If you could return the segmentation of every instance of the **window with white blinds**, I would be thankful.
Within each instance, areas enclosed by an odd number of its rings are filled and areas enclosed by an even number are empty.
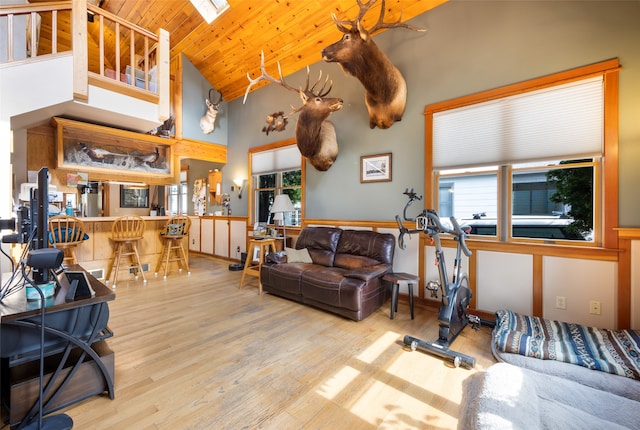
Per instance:
[[[252,175],[257,175],[263,173],[279,172],[300,169],[302,161],[301,155],[296,145],[291,145],[273,149],[257,152],[251,154],[251,165]]]
[[[590,78],[440,112],[433,113],[433,170],[451,169],[492,165],[502,165],[553,159],[587,158],[601,155],[603,151],[604,105],[603,79],[602,75]]]

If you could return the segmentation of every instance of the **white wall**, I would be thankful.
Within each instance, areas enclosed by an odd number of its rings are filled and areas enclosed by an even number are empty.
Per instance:
[[[616,328],[617,303],[615,291],[617,291],[617,263],[613,262],[552,257],[543,257],[543,314],[545,318],[571,322],[578,322],[585,325],[603,328]],[[589,304],[591,300],[599,301],[601,305],[601,315],[593,315],[589,313]],[[566,309],[555,309],[556,296],[566,297]]]
[[[477,251],[477,309],[493,311],[500,309],[510,309],[516,312],[532,315],[533,307],[533,256],[524,254],[511,254],[499,252]]]

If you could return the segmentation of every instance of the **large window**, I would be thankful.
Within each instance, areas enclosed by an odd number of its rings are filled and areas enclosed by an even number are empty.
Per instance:
[[[167,211],[168,215],[187,214],[188,209],[187,204],[187,172],[183,170],[180,174],[180,184],[170,185],[166,187],[167,193],[167,205],[168,203]]]
[[[617,171],[617,59],[498,89],[428,106],[425,111],[427,135],[427,151],[433,155],[425,167],[434,173],[426,178],[425,189],[433,207],[444,217],[453,216],[471,227],[472,234],[491,237],[503,241],[536,241],[604,245],[617,222],[617,201]]]
[[[301,226],[303,191],[303,179],[302,158],[296,145],[291,141],[286,141],[279,145],[253,149],[250,155],[251,164],[253,197],[251,202],[253,222],[263,223],[273,225],[274,221],[271,209],[275,196],[282,193],[288,195],[296,211],[284,213],[285,219],[278,224],[283,222],[288,226]]]
[[[277,194],[283,193],[288,195],[296,211],[284,213],[284,218],[285,225],[299,226],[301,221],[301,192],[302,188],[301,177],[301,170],[294,170],[290,171],[267,173],[254,176],[255,188],[255,218],[257,222],[269,224],[274,224],[273,214],[271,212],[271,207]]]

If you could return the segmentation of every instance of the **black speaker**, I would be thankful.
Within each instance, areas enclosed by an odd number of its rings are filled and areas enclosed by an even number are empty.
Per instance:
[[[60,267],[64,259],[64,253],[61,249],[53,248],[43,248],[39,249],[31,250],[28,254],[26,262],[27,265],[35,269],[54,269]]]

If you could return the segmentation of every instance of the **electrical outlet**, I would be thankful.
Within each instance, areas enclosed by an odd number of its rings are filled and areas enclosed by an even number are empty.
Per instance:
[[[237,248],[236,252],[239,253],[240,253],[241,249],[240,251],[240,246],[237,246]]]
[[[557,296],[556,299],[556,306],[554,306],[558,309],[566,309],[566,297],[562,296]]]
[[[601,302],[599,301],[591,300],[589,303],[589,312],[590,314],[599,315],[601,314]]]

